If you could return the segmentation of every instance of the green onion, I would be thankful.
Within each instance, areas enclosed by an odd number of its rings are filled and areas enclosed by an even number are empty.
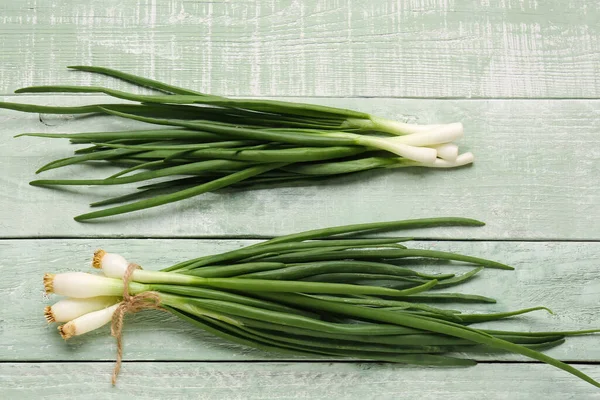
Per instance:
[[[600,330],[541,332],[516,332],[475,328],[474,324],[505,319],[539,310],[551,311],[544,307],[530,307],[519,310],[476,313],[433,306],[432,302],[468,303],[473,302],[495,303],[493,299],[472,294],[430,292],[440,287],[459,286],[477,274],[485,275],[484,266],[512,270],[508,265],[480,258],[430,249],[411,249],[408,238],[358,239],[347,236],[395,229],[424,228],[445,225],[481,226],[482,222],[461,218],[434,218],[428,219],[350,225],[314,230],[283,236],[228,252],[186,260],[160,271],[137,269],[120,255],[99,250],[94,255],[93,266],[102,270],[104,277],[78,272],[44,276],[45,291],[75,298],[57,303],[50,310],[62,310],[63,316],[48,320],[64,322],[67,314],[74,318],[58,328],[65,339],[88,332],[109,322],[117,308],[155,308],[157,304],[145,302],[152,297],[161,308],[194,325],[229,341],[272,352],[314,357],[362,359],[420,365],[467,366],[476,364],[473,360],[449,356],[457,352],[475,354],[484,350],[516,353],[552,365],[596,386],[600,384],[577,369],[542,353],[546,349],[561,345],[568,336],[595,333]],[[472,263],[481,266],[461,275],[421,272],[423,261],[431,258]],[[386,259],[404,257],[412,267],[395,265]],[[130,296],[117,304],[125,286]],[[407,284],[407,288],[394,288],[398,279]],[[402,242],[402,248],[386,249],[379,246],[393,246]],[[264,256],[264,261],[246,261]],[[332,261],[331,254],[339,255]]]
[[[142,186],[143,191],[97,201],[90,206],[109,208],[77,216],[77,221],[108,217],[159,206],[230,187],[237,190],[311,184],[368,170],[412,167],[453,168],[473,163],[474,156],[468,152],[458,155],[458,147],[453,142],[463,137],[463,125],[458,123],[419,125],[390,120],[359,111],[305,103],[252,99],[234,99],[202,93],[104,67],[72,66],[75,70],[100,74],[161,92],[160,94],[142,95],[103,87],[67,86],[57,85],[19,89],[16,93],[100,93],[125,103],[109,101],[78,107],[46,106],[0,102],[0,108],[33,113],[75,114],[99,113],[165,127],[112,132],[48,133],[29,133],[16,136],[70,139],[71,143],[89,147],[76,149],[73,157],[53,161],[39,168],[37,173],[82,163],[101,161],[122,169],[103,179],[41,179],[30,182],[35,186],[53,187],[59,185],[117,185],[162,179],[159,185],[167,185],[169,189],[160,191]],[[188,180],[184,186],[180,180],[202,176],[199,180]],[[154,196],[160,200],[147,199]]]

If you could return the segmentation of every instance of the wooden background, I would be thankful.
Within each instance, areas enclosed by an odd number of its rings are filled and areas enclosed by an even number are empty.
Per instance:
[[[25,132],[71,132],[120,129],[134,124],[101,116],[89,119],[0,111],[0,393],[0,398],[103,399],[193,398],[214,399],[415,399],[600,399],[600,391],[556,369],[513,356],[481,353],[479,366],[467,369],[435,369],[352,362],[282,358],[223,342],[154,311],[128,318],[125,334],[125,363],[117,388],[109,384],[116,345],[106,329],[65,343],[43,319],[42,308],[51,301],[42,294],[41,276],[44,272],[87,269],[92,251],[99,247],[123,254],[149,268],[160,268],[185,258],[239,247],[249,240],[328,225],[418,217],[456,215],[484,219],[486,228],[415,231],[418,247],[451,249],[515,264],[517,271],[487,271],[463,289],[503,299],[497,304],[472,310],[505,310],[542,304],[554,309],[555,315],[540,313],[501,324],[504,329],[587,329],[600,326],[600,1],[472,0],[354,0],[236,1],[136,0],[0,0],[0,100],[41,103],[81,104],[98,100],[99,96],[14,96],[12,90],[31,84],[99,84],[130,89],[130,85],[65,69],[68,64],[103,65],[215,94],[283,98],[354,108],[386,117],[427,123],[463,121],[467,133],[460,146],[477,154],[475,166],[454,171],[408,171],[380,172],[342,179],[340,184],[214,194],[103,222],[80,224],[70,219],[110,189],[72,191],[34,188],[27,185],[37,167],[72,152],[64,142],[11,136]],[[600,380],[600,338],[578,337],[549,352]],[[91,170],[83,167],[45,174],[49,177]]]

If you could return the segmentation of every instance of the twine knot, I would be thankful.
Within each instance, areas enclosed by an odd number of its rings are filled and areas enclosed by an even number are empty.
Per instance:
[[[117,357],[112,376],[112,384],[115,385],[121,366],[123,353],[122,334],[124,318],[127,313],[136,313],[145,309],[155,309],[164,310],[160,305],[160,298],[158,293],[153,291],[144,292],[134,296],[129,295],[129,284],[131,280],[133,272],[137,269],[141,269],[140,265],[131,262],[123,276],[124,289],[123,290],[123,300],[112,316],[111,331],[111,335],[117,339]]]

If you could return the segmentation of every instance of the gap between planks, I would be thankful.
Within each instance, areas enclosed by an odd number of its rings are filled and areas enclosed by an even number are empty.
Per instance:
[[[532,97],[528,98],[510,97],[476,97],[454,96],[439,96],[435,97],[417,96],[391,96],[387,95],[381,96],[357,95],[309,95],[305,96],[291,95],[279,95],[273,96],[267,95],[263,96],[247,95],[241,96],[226,96],[233,99],[292,99],[297,102],[299,98],[316,99],[351,99],[402,100],[446,101],[449,100],[472,101],[520,101],[518,102],[528,101],[600,101],[600,97],[596,96],[564,97]],[[71,93],[57,93],[52,94],[42,93],[34,93],[35,96],[51,98],[60,97],[69,97],[74,95]],[[0,93],[0,97],[14,97],[16,98],[31,95],[31,94],[12,93]],[[83,97],[98,97],[98,93],[78,93],[77,95]],[[132,91],[132,93],[139,94],[150,94],[143,92],[138,93]]]
[[[324,359],[310,359],[306,360],[294,359],[258,360],[203,360],[199,359],[182,361],[177,359],[143,360],[123,360],[122,364],[164,364],[175,363],[220,364],[280,364],[284,363],[303,364],[332,364],[330,363],[355,365],[362,364],[385,365],[404,365],[395,363],[370,360],[350,360],[330,358]],[[115,360],[73,360],[66,359],[62,360],[0,360],[0,365],[5,364],[62,364],[66,363],[71,364],[114,364]],[[484,364],[488,365],[501,364],[548,365],[536,360],[477,360],[477,364]],[[591,361],[562,359],[561,361],[573,366],[580,365],[600,366],[600,361]]]
[[[0,240],[5,241],[34,240],[108,240],[115,239],[136,240],[141,239],[164,240],[264,240],[269,240],[278,236],[237,236],[233,235],[229,236],[188,236],[184,237],[170,236],[132,236],[128,235],[120,236],[113,236],[30,236],[21,237],[11,236],[4,237],[0,236]],[[600,239],[546,239],[510,238],[508,239],[464,238],[453,239],[449,238],[433,238],[413,236],[409,235],[412,241],[433,242],[479,242],[520,243],[599,243]],[[350,237],[359,239],[362,238],[389,237],[405,237],[402,235],[372,235],[368,236],[362,235],[353,235]],[[322,238],[318,240],[335,240],[341,237],[334,237]]]

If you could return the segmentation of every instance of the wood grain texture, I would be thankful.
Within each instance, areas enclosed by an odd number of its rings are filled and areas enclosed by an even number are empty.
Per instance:
[[[116,388],[110,385],[111,365],[106,363],[28,364],[0,364],[0,393],[9,398],[62,399],[66,397],[80,399],[188,399],[218,400],[265,399],[277,400],[290,399],[364,399],[391,400],[401,399],[478,400],[483,398],[491,400],[525,400],[536,399],[559,400],[587,400],[600,399],[598,389],[567,374],[544,365],[534,364],[482,364],[468,369],[432,369],[372,364],[320,363],[182,363],[125,363]],[[581,371],[596,377],[600,374],[600,365],[580,365]]]
[[[0,295],[3,300],[0,304],[0,361],[111,360],[115,357],[115,344],[107,327],[64,343],[53,325],[46,325],[43,316],[43,307],[58,300],[56,296],[44,297],[41,275],[46,272],[91,271],[90,262],[93,251],[98,248],[124,255],[129,261],[138,263],[147,269],[159,269],[190,258],[237,248],[253,242],[230,240],[140,240],[0,240]],[[413,247],[451,251],[498,260],[517,267],[516,271],[486,270],[473,280],[450,290],[489,296],[500,300],[496,305],[460,305],[459,309],[476,312],[504,311],[542,305],[552,308],[556,315],[537,312],[526,316],[484,325],[509,330],[531,330],[590,329],[600,327],[600,281],[597,274],[600,243],[565,242],[561,243],[468,242],[412,242]],[[239,360],[290,359],[287,355],[279,357],[222,341],[161,312],[148,311],[127,318],[125,333],[125,360]],[[565,344],[548,351],[550,355],[566,360],[591,362],[600,360],[600,335],[570,338]],[[463,273],[470,270],[469,266],[443,264],[415,266],[421,270]],[[479,360],[526,360],[521,357],[503,354],[476,354]]]
[[[31,138],[12,139],[12,135],[23,132],[70,132],[126,129],[135,125],[123,119],[108,117],[43,116],[0,110],[0,185],[3,189],[0,199],[0,236],[5,237],[73,237],[98,236],[163,237],[270,236],[326,226],[397,219],[456,215],[481,219],[489,224],[485,228],[449,229],[414,233],[430,237],[500,239],[600,239],[600,187],[597,183],[600,169],[600,100],[465,100],[325,99],[305,98],[300,100],[357,109],[386,117],[427,123],[459,121],[464,122],[466,135],[460,144],[463,151],[473,151],[476,156],[475,166],[451,170],[413,169],[374,171],[308,186],[208,194],[184,201],[94,223],[76,223],[72,218],[91,209],[86,205],[100,199],[134,191],[134,187],[68,187],[57,189],[30,187],[27,182],[36,178],[34,171],[49,161],[71,155],[73,150],[66,140]],[[77,104],[102,101],[98,96],[77,97],[71,96],[9,96],[2,99],[49,104]],[[112,169],[83,166],[49,171],[39,176],[48,178],[57,177],[108,176]]]
[[[87,74],[69,73],[63,67],[73,64],[92,64],[113,67],[197,89],[223,95],[304,96],[467,97],[471,98],[516,97],[590,98],[600,96],[600,5],[597,0],[501,1],[453,0],[417,1],[380,0],[364,2],[355,0],[265,1],[256,0],[234,1],[139,0],[135,1],[105,0],[24,1],[0,0],[0,94],[24,85],[70,82],[85,84],[100,82]]]
[[[416,247],[452,250],[503,261],[518,267],[515,272],[487,270],[460,289],[502,299],[498,304],[465,306],[476,312],[548,305],[556,315],[535,314],[490,325],[504,329],[586,329],[600,326],[598,259],[600,252],[600,99],[600,49],[600,0],[409,1],[387,0],[226,0],[222,1],[156,0],[0,0],[0,95],[31,84],[97,84],[136,91],[130,84],[65,69],[73,63],[108,66],[206,92],[235,96],[276,96],[358,109],[406,121],[433,122],[463,121],[467,135],[461,146],[476,153],[476,166],[454,171],[413,170],[369,173],[340,180],[339,184],[213,194],[158,209],[90,224],[78,224],[70,218],[86,211],[88,202],[130,190],[114,188],[48,190],[27,186],[37,166],[72,153],[65,141],[11,138],[19,132],[69,132],[124,129],[135,125],[118,119],[38,116],[0,110],[0,240],[0,251],[0,399],[187,399],[406,399],[577,400],[600,399],[599,390],[561,371],[514,356],[482,353],[475,357],[484,363],[470,369],[428,369],[390,365],[283,358],[223,342],[160,312],[146,312],[126,318],[125,363],[117,389],[109,386],[116,344],[106,328],[65,343],[43,319],[42,308],[57,299],[44,296],[40,277],[46,271],[86,270],[92,251],[99,247],[120,253],[152,270],[190,257],[240,247],[251,240],[186,240],[191,237],[267,237],[321,226],[452,214],[484,219],[488,227],[409,232],[419,237],[567,241],[563,242],[420,241]],[[600,379],[600,349],[598,336],[575,337],[547,354],[575,363],[584,372]],[[80,167],[44,176],[109,175],[111,168]],[[17,99],[42,104],[54,103],[58,97],[28,96]],[[75,96],[60,96],[64,104],[82,104]],[[123,237],[164,237],[170,239],[127,239]],[[442,266],[422,266],[423,270],[438,270]],[[455,264],[451,269],[460,272],[468,270]],[[437,100],[442,98],[491,100]]]

